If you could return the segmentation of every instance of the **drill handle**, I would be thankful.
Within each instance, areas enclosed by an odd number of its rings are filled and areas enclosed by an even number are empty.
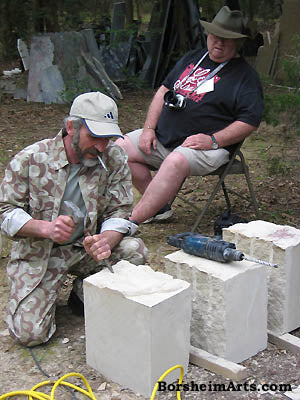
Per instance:
[[[168,236],[167,241],[168,244],[172,246],[177,248],[182,249],[184,248],[185,238],[193,234],[190,232],[184,232],[186,233],[182,233],[174,235]]]

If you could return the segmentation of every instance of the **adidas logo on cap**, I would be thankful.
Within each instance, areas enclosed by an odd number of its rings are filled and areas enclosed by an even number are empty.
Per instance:
[[[112,113],[113,112],[110,112],[106,114],[105,113],[104,118],[109,118],[114,119],[114,117]]]

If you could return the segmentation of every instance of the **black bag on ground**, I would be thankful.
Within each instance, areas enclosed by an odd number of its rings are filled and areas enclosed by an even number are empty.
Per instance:
[[[245,219],[236,214],[232,213],[231,212],[227,210],[222,214],[218,217],[214,225],[214,233],[215,237],[222,239],[222,229],[233,225],[239,223],[245,223],[249,222]]]

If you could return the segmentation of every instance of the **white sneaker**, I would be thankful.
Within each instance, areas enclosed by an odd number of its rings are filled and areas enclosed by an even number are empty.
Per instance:
[[[168,220],[173,214],[173,212],[169,204],[168,204],[165,206],[157,212],[157,214],[143,222],[143,224],[145,224],[151,222],[156,222]]]

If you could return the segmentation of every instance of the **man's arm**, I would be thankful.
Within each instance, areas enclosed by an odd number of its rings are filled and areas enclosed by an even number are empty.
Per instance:
[[[228,146],[232,144],[239,143],[252,133],[252,132],[258,128],[256,127],[240,121],[236,121],[231,124],[225,128],[213,134],[220,147],[224,147]],[[200,134],[193,135],[189,137],[183,142],[182,146],[187,147],[198,150],[208,150],[212,149],[212,140],[210,136],[206,134],[198,133]]]
[[[24,225],[31,221],[32,217],[29,212],[29,196],[30,198],[29,189],[29,159],[34,151],[35,149],[30,148],[27,150],[25,149],[15,155],[8,165],[5,171],[5,175],[0,186],[0,219],[1,231],[9,237],[12,238],[19,238],[17,234]]]
[[[156,150],[156,142],[155,129],[164,103],[164,97],[165,93],[170,89],[162,85],[157,91],[153,98],[148,110],[147,116],[145,122],[142,133],[139,140],[139,146],[140,150],[147,154],[151,154],[151,145]]]
[[[75,228],[75,224],[72,218],[73,217],[61,215],[51,222],[47,221],[32,219],[27,222],[23,226],[16,234],[17,237],[29,237],[49,239],[60,244],[62,244],[69,240],[70,237]]]
[[[40,239],[49,239],[61,244],[69,239],[74,229],[75,225],[73,219],[68,216],[60,216],[53,221],[49,221],[32,217],[32,209],[30,212],[29,169],[31,155],[37,152],[39,148],[35,143],[18,153],[11,161],[6,169],[4,178],[0,186],[0,219],[1,229],[6,235],[15,239],[26,237],[32,237]]]

